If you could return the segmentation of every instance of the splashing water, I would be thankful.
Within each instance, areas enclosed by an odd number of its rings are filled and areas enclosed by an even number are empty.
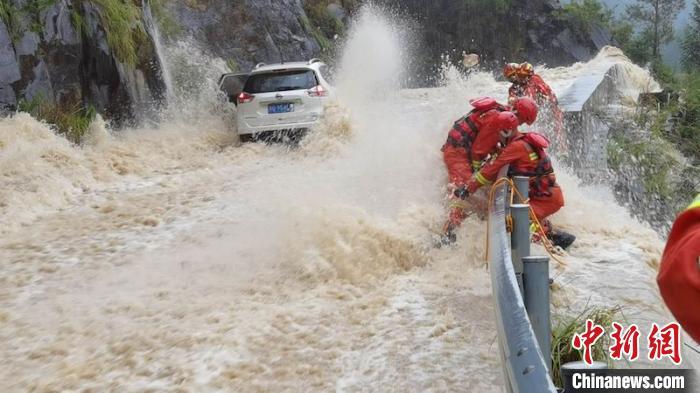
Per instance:
[[[167,390],[219,391],[436,390],[495,391],[502,385],[497,352],[488,274],[482,267],[485,223],[473,217],[465,222],[456,249],[431,249],[431,236],[445,217],[443,194],[446,177],[439,149],[453,120],[467,110],[467,99],[483,95],[504,96],[506,86],[486,74],[452,75],[440,89],[399,90],[409,35],[379,13],[363,11],[354,26],[343,53],[339,92],[341,103],[298,150],[255,144],[239,145],[220,115],[204,111],[191,118],[174,116],[156,129],[134,129],[114,136],[102,122],[94,124],[88,144],[79,149],[56,136],[50,128],[23,113],[0,121],[0,212],[3,224],[0,245],[0,356],[5,359],[0,374],[2,391],[105,390],[118,386],[120,391]],[[580,187],[575,176],[560,173],[568,204],[554,222],[580,236],[559,272],[571,308],[589,299],[601,304],[622,304],[643,320],[667,320],[653,284],[653,264],[663,245],[654,232],[630,218],[603,187]],[[219,59],[183,66],[198,69],[202,86],[209,86]],[[547,74],[555,86],[569,85],[582,65]]]
[[[405,50],[410,39],[410,33],[399,25],[388,21],[382,10],[374,6],[367,6],[362,8],[358,17],[351,27],[348,34],[351,38],[345,45],[343,53],[340,60],[338,82],[338,93],[346,104],[354,106],[387,98],[392,92],[396,92],[406,77],[405,72],[408,55]]]

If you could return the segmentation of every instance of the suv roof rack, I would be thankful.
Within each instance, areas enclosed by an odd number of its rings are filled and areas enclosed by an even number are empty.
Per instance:
[[[318,58],[312,58],[308,63],[309,65],[320,62],[322,61]]]
[[[266,65],[266,63],[262,62],[261,62],[255,65],[257,66],[253,67],[256,69]]]

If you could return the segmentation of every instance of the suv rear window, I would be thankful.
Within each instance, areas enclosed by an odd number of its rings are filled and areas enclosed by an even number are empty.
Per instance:
[[[309,89],[315,87],[318,83],[316,76],[313,70],[293,70],[291,71],[285,71],[269,73],[254,74],[249,77],[244,87],[244,91],[252,94],[259,93],[283,91]]]

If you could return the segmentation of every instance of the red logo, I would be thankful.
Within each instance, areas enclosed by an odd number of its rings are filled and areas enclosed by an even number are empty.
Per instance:
[[[597,325],[590,319],[586,321],[586,330],[582,335],[576,334],[572,340],[572,345],[574,349],[583,351],[583,360],[589,365],[593,363],[591,348],[605,332],[604,327]]]
[[[675,365],[680,365],[682,361],[680,347],[680,325],[674,322],[661,327],[654,322],[651,327],[651,331],[647,337],[648,343],[648,360],[657,361],[668,357]],[[639,351],[640,331],[637,325],[633,324],[626,330],[620,323],[612,322],[613,331],[610,335],[611,343],[609,349],[611,359],[620,360],[625,356],[630,362],[639,359]],[[604,328],[587,319],[585,332],[573,336],[572,347],[583,352],[583,361],[589,365],[593,364],[592,348],[595,344],[605,333]]]
[[[614,331],[611,335],[612,343],[610,347],[610,357],[613,359],[620,360],[624,354],[631,361],[635,361],[639,356],[639,341],[640,333],[637,325],[633,324],[626,330],[624,330],[623,326],[615,322],[612,323]]]
[[[681,364],[680,345],[680,328],[678,323],[670,323],[661,328],[655,323],[652,324],[652,329],[648,337],[649,351],[648,356],[649,360],[660,360],[665,357],[669,358],[677,365]]]

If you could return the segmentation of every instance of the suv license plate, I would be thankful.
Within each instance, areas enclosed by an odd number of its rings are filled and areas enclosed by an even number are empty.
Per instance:
[[[275,114],[293,112],[294,108],[293,104],[291,103],[277,103],[275,104],[269,104],[268,107],[268,114]]]

